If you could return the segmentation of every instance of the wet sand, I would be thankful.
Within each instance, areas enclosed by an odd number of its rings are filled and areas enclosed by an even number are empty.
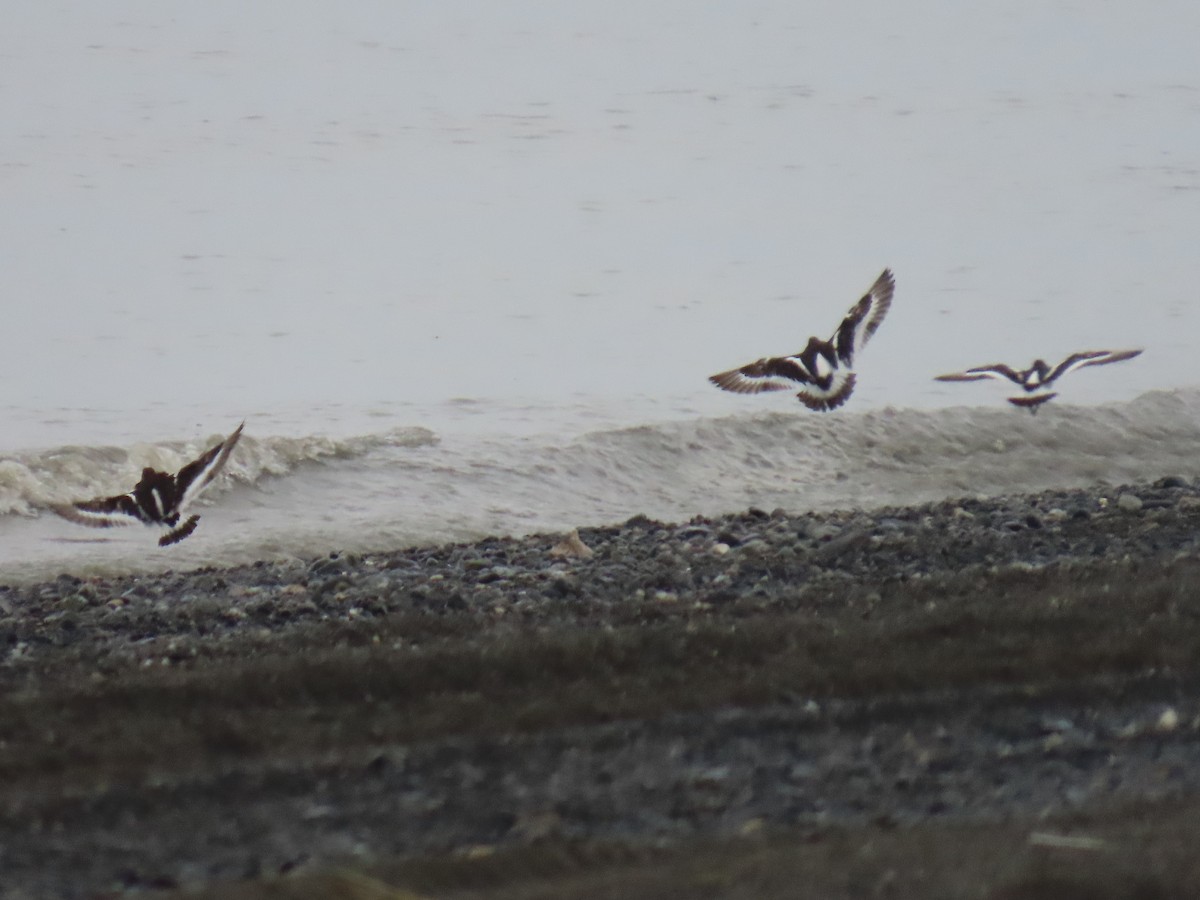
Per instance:
[[[830,896],[1174,896],[1200,890],[1189,824],[1200,810],[1200,486],[1174,477],[1147,485],[952,501],[919,507],[802,515],[763,511],[670,525],[642,519],[578,533],[588,552],[550,535],[182,573],[0,587],[0,867],[0,899],[212,887],[209,896],[321,896],[313,880],[344,867],[432,896],[795,896],[797,883]]]

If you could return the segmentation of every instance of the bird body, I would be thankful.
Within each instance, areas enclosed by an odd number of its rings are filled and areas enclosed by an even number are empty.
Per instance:
[[[147,525],[165,526],[171,530],[159,540],[160,546],[166,546],[184,539],[195,530],[200,517],[194,514],[179,525],[183,512],[216,477],[225,465],[240,437],[244,426],[244,421],[232,434],[173,475],[145,466],[140,480],[130,493],[54,506],[53,511],[72,522],[91,527],[114,527],[141,522]]]
[[[977,367],[961,372],[937,376],[935,380],[950,382],[975,381],[989,378],[1009,381],[1021,387],[1026,393],[1007,399],[1012,404],[1035,413],[1040,406],[1057,396],[1057,392],[1051,391],[1049,387],[1065,374],[1087,366],[1107,364],[1130,359],[1142,353],[1142,349],[1115,351],[1083,351],[1072,354],[1054,367],[1049,366],[1043,359],[1036,359],[1027,369],[1017,370],[1003,363]]]
[[[809,408],[818,411],[829,411],[845,403],[855,387],[856,379],[853,367],[858,354],[878,328],[890,307],[894,291],[894,278],[890,270],[885,269],[868,292],[853,306],[829,341],[811,336],[803,350],[791,356],[763,358],[741,367],[711,376],[709,380],[722,389],[736,393],[755,393],[794,389],[798,385],[802,386],[796,397]]]

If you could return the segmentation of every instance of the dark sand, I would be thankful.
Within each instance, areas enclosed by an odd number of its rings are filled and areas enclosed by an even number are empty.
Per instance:
[[[671,526],[640,519],[579,534],[594,556],[556,555],[557,535],[166,575],[0,587],[0,899],[105,896],[152,889],[200,897],[390,897],[361,876],[438,897],[1200,897],[1200,487],[1180,478],[1144,485],[820,515],[751,512]]]

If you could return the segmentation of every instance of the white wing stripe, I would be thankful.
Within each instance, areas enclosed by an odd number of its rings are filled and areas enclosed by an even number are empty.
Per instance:
[[[240,437],[244,422],[224,442],[221,450],[208,465],[203,468],[185,489],[177,507],[177,511],[182,511],[199,496],[216,477],[226,463]]]

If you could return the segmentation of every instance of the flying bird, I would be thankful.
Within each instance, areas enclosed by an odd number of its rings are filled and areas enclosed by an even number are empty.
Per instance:
[[[755,393],[794,389],[799,385],[798,398],[808,408],[817,411],[829,411],[845,403],[855,387],[856,379],[853,367],[859,353],[876,331],[890,307],[894,291],[894,278],[890,269],[885,269],[867,293],[853,306],[828,342],[811,336],[805,348],[795,355],[760,359],[742,367],[711,376],[709,380],[722,389],[737,393]]]
[[[951,382],[973,381],[991,378],[1011,381],[1021,387],[1026,393],[1007,398],[1010,403],[1036,413],[1039,406],[1054,398],[1058,393],[1049,389],[1060,377],[1082,367],[1107,364],[1131,359],[1142,353],[1142,349],[1115,351],[1085,351],[1074,353],[1053,368],[1041,359],[1036,359],[1029,368],[1019,371],[1003,364],[976,367],[963,372],[937,376],[935,380]]]
[[[181,514],[217,476],[226,463],[241,435],[244,425],[243,421],[232,434],[172,475],[149,467],[143,469],[141,479],[129,493],[108,497],[52,506],[53,511],[72,522],[91,527],[113,527],[141,522],[147,525],[159,525],[172,529],[158,540],[163,547],[182,541],[196,529],[200,516],[194,513],[180,524]]]

